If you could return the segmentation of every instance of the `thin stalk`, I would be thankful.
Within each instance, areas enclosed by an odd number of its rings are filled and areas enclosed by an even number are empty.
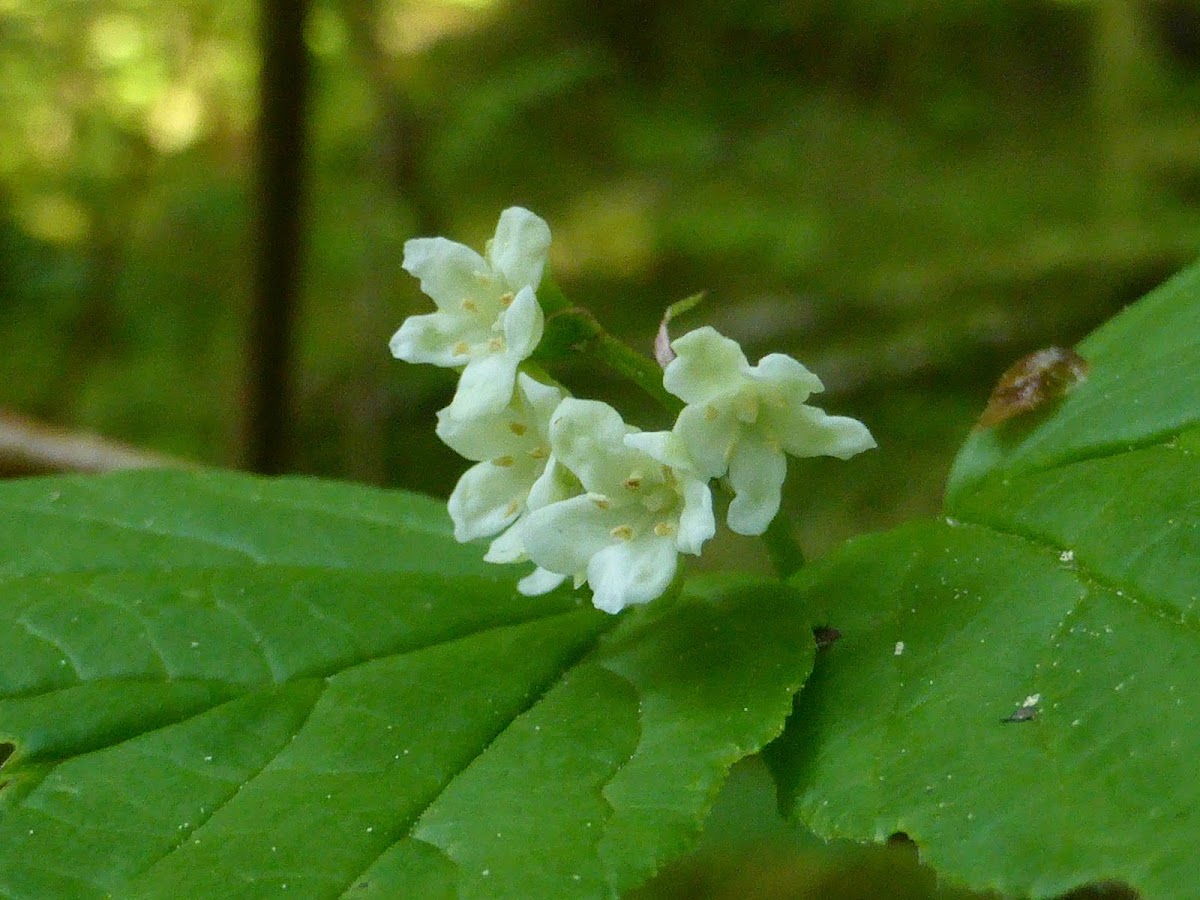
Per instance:
[[[803,552],[795,538],[793,526],[789,516],[781,509],[772,521],[762,537],[767,549],[772,565],[780,579],[786,581],[803,567],[805,560]]]

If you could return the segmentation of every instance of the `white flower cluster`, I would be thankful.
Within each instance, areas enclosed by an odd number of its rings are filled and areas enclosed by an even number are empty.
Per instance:
[[[772,353],[751,367],[738,344],[706,325],[671,342],[675,357],[664,369],[663,386],[686,404],[671,431],[643,432],[626,424],[616,410],[602,402],[571,397],[560,385],[544,383],[520,368],[541,340],[545,318],[536,297],[550,242],[550,227],[534,213],[515,207],[504,211],[484,255],[440,237],[407,241],[403,265],[437,306],[437,312],[408,318],[390,342],[393,355],[401,360],[462,369],[452,404],[438,414],[437,434],[448,446],[475,464],[461,477],[448,502],[458,541],[492,538],[485,560],[498,563],[532,562],[536,568],[519,583],[522,593],[546,593],[571,577],[576,587],[589,584],[596,607],[611,613],[658,598],[674,580],[679,552],[697,555],[716,529],[709,481],[724,478],[733,492],[726,523],[738,534],[761,535],[778,512],[786,468],[786,456],[832,455],[844,459],[876,445],[865,425],[851,418],[827,415],[806,401],[823,387],[819,379],[795,359]]]

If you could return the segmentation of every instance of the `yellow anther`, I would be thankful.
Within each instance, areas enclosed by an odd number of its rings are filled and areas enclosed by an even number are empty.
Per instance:
[[[608,510],[611,505],[610,501],[606,498],[599,496],[591,498],[595,506],[602,510]]]
[[[515,500],[509,503],[505,511],[505,516],[510,517],[517,514],[521,505]]]
[[[611,530],[610,535],[615,538],[623,540],[628,540],[632,539],[634,533],[632,527],[626,524],[622,524],[615,527]]]
[[[499,467],[505,468],[510,467],[514,464],[514,460],[512,456],[505,455],[496,458],[493,460],[493,464]]]
[[[510,306],[514,300],[514,294],[511,292],[507,292],[500,297],[500,302],[502,306],[506,308]]]
[[[486,271],[475,271],[473,274],[476,281],[482,285],[490,285],[495,277],[492,274]]]
[[[502,338],[497,337],[489,340],[488,345],[490,350],[498,352],[504,349],[504,342]]]
[[[716,407],[712,405],[708,405],[705,410],[704,416],[707,421],[713,421],[718,418],[719,412]]]
[[[642,483],[642,479],[637,476],[631,476],[624,481],[623,483],[626,488],[633,491],[640,490]]]
[[[461,307],[465,310],[471,312],[478,312],[478,306],[472,298],[464,298],[461,302]]]
[[[544,446],[539,446],[528,450],[528,456],[535,460],[539,460],[546,459],[549,455],[549,449]]]
[[[522,436],[526,433],[528,429],[526,425],[520,422],[513,421],[509,423],[509,428],[512,433],[518,436]]]
[[[453,347],[453,353],[458,356],[468,355],[469,351],[469,345],[463,341],[458,341]]]
[[[654,527],[655,534],[661,537],[666,537],[672,535],[675,529],[669,522],[659,522]]]

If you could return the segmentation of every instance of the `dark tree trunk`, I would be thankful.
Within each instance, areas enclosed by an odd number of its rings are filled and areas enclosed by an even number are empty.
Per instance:
[[[293,396],[294,325],[299,304],[302,249],[308,61],[303,32],[309,0],[263,0],[260,17],[262,61],[258,134],[256,276],[248,346],[247,433],[247,463],[252,470],[272,474],[288,469]]]

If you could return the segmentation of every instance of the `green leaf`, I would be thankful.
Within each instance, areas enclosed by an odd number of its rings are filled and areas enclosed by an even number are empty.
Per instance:
[[[418,497],[298,479],[266,480],[230,474],[158,473],[0,483],[0,738],[12,750],[0,769],[0,897],[295,897],[582,896],[614,894],[645,879],[663,860],[688,848],[729,766],[777,735],[811,663],[811,637],[785,585],[744,583],[613,618],[564,591],[537,599],[517,595],[510,570],[479,563],[480,548],[454,544],[442,505]]]
[[[797,577],[810,617],[840,629],[843,638],[821,653],[784,736],[768,750],[786,807],[823,835],[877,841],[903,831],[943,876],[976,888],[1048,898],[1087,882],[1122,881],[1148,898],[1190,896],[1200,879],[1200,778],[1195,762],[1200,723],[1200,490],[1200,270],[1192,269],[1125,311],[1077,348],[1091,364],[1090,377],[1053,407],[974,434],[956,462],[944,521],[924,522],[853,542]]]

